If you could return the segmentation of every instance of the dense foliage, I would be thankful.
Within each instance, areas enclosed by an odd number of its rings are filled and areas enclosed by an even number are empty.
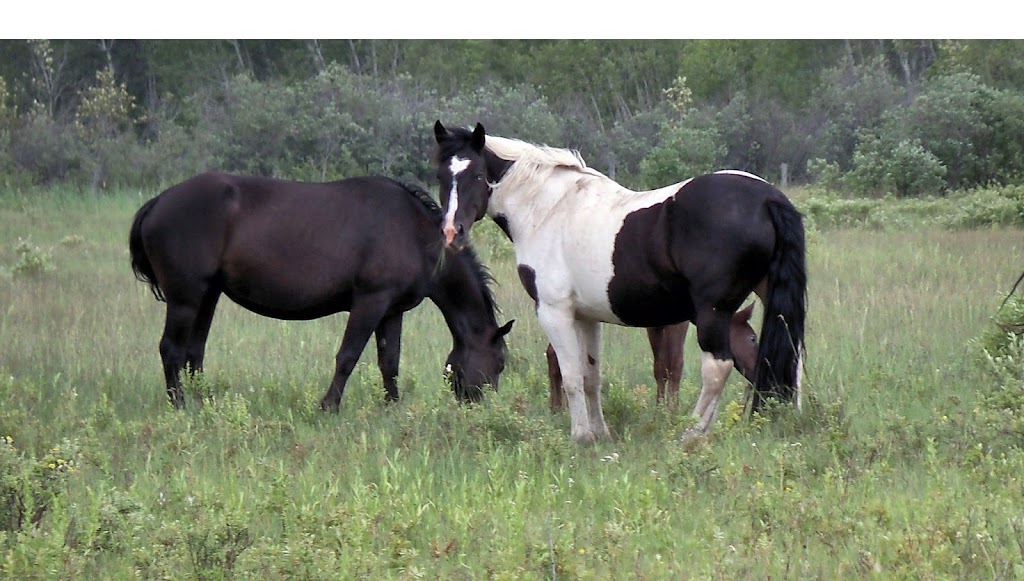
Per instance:
[[[854,194],[916,196],[1021,181],[1024,167],[1024,41],[856,40],[781,41],[401,40],[295,41],[0,40],[0,178],[10,187],[61,182],[96,190],[119,186],[153,189],[208,168],[308,179],[333,179],[356,174],[378,173],[430,182],[430,126],[437,117],[450,124],[483,122],[492,133],[579,149],[590,164],[632,187],[654,187],[719,167],[739,168],[779,180],[785,163],[789,180],[824,179],[837,188]]]

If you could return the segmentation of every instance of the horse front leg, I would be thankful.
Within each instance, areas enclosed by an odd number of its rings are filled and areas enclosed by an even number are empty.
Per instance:
[[[397,402],[399,398],[397,379],[399,371],[401,336],[403,313],[384,318],[375,330],[378,364],[385,390],[385,402]]]
[[[336,357],[336,370],[330,386],[321,401],[321,409],[325,411],[337,411],[347,382],[370,337],[380,324],[391,303],[390,295],[383,293],[359,296],[354,299],[340,348]]]
[[[588,413],[584,388],[583,348],[574,317],[567,311],[539,303],[537,311],[539,321],[556,353],[570,417],[572,439],[579,444],[589,444],[594,442],[597,436],[593,430]]]

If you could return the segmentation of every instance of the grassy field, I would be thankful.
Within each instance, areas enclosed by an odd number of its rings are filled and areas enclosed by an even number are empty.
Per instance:
[[[814,231],[809,236],[810,300],[805,414],[780,409],[752,421],[741,417],[742,382],[734,373],[710,439],[686,450],[677,444],[700,386],[696,341],[690,337],[680,411],[656,407],[643,331],[605,327],[605,411],[614,439],[586,449],[570,443],[567,416],[549,414],[543,352],[545,342],[514,271],[511,248],[489,221],[473,230],[481,255],[493,270],[502,319],[516,318],[502,390],[477,407],[458,406],[440,374],[450,343],[440,313],[428,302],[406,316],[398,405],[385,406],[372,343],[351,379],[338,414],[325,416],[316,409],[331,374],[346,315],[306,323],[265,320],[222,300],[209,343],[206,375],[187,386],[206,401],[177,412],[167,404],[157,349],[164,311],[128,267],[127,234],[133,213],[149,194],[124,193],[102,197],[53,194],[0,196],[0,575],[6,578],[407,578],[502,579],[857,578],[879,573],[885,578],[1024,578],[1024,390],[987,370],[976,341],[1021,269],[1024,233],[1016,229],[950,231],[935,227]]]

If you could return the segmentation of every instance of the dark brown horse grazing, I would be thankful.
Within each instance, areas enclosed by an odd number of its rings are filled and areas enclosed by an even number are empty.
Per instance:
[[[324,410],[338,409],[347,380],[371,335],[376,334],[378,361],[388,402],[399,399],[397,384],[403,314],[428,297],[440,308],[455,342],[447,362],[456,396],[461,400],[479,400],[485,383],[496,388],[506,358],[505,336],[513,321],[498,327],[488,274],[474,254],[444,252],[437,235],[442,217],[439,208],[425,191],[382,177],[358,177],[330,183],[307,183],[206,172],[172,187],[145,203],[136,214],[129,236],[132,270],[167,307],[164,331],[159,345],[168,395],[176,407],[185,405],[179,376],[182,369],[202,370],[207,337],[219,297],[224,294],[241,306],[260,315],[285,320],[310,320],[343,311],[351,312],[337,356],[334,377],[320,404]]]
[[[689,325],[688,320],[677,324],[647,328],[647,333],[653,356],[653,373],[656,385],[657,402],[675,406],[678,402],[678,395],[684,361],[683,349]],[[750,382],[754,381],[753,371],[755,366],[757,353],[757,334],[749,324],[755,304],[751,304],[734,314],[730,324],[730,344],[737,370]],[[562,384],[562,378],[556,353],[552,345],[548,344],[545,354],[547,359],[550,390],[550,409],[554,412],[561,411],[567,404]]]
[[[685,437],[707,434],[715,421],[726,380],[735,366],[729,338],[730,318],[752,291],[760,297],[765,309],[759,341],[751,410],[759,410],[768,398],[799,403],[807,305],[806,249],[802,216],[782,192],[763,179],[739,170],[724,170],[644,192],[632,191],[588,166],[578,152],[487,135],[483,127],[447,129],[438,121],[435,125],[438,172],[444,220],[442,233],[449,248],[465,247],[473,224],[489,214],[513,241],[520,279],[536,302],[538,320],[558,356],[571,419],[571,436],[579,444],[611,436],[602,412],[600,370],[602,322],[642,328],[692,321],[702,352],[702,389],[694,410],[698,423]]]

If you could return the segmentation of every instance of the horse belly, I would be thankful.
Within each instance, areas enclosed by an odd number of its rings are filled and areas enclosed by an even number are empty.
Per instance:
[[[694,315],[694,307],[687,293],[682,289],[669,289],[662,287],[654,288],[637,285],[632,288],[628,296],[616,296],[622,303],[613,304],[612,308],[625,325],[636,327],[651,327],[668,325],[692,320]]]
[[[325,280],[322,271],[310,270],[299,276],[283,276],[280,271],[264,269],[256,270],[236,266],[225,268],[224,279],[225,294],[235,302],[247,309],[262,315],[285,320],[310,320],[350,309],[352,305],[352,285]]]

